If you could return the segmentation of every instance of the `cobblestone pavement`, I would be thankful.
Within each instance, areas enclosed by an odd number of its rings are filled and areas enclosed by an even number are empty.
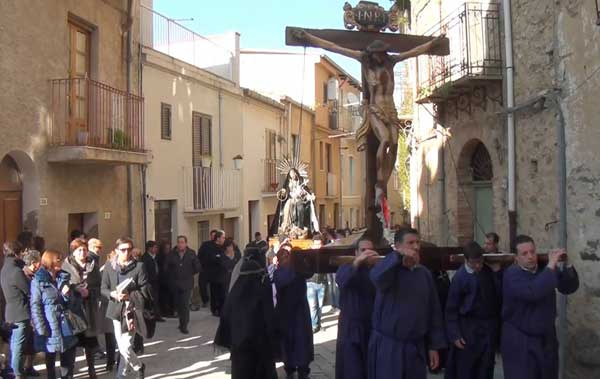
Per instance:
[[[145,341],[145,354],[141,357],[146,365],[146,379],[190,379],[194,378],[213,379],[225,379],[230,378],[230,365],[227,354],[216,353],[211,343],[218,324],[218,319],[210,315],[209,311],[204,308],[199,311],[191,313],[190,335],[182,335],[177,328],[178,323],[176,319],[168,319],[166,323],[159,323],[156,335],[152,340]],[[337,314],[330,311],[324,314],[322,324],[325,329],[314,335],[315,351],[315,360],[311,365],[311,379],[334,379],[335,351],[337,328]],[[79,348],[77,360],[77,371],[76,378],[87,378],[83,354]],[[103,361],[97,366],[99,370],[99,377],[105,378],[114,377],[114,373],[105,373]],[[282,364],[278,364],[279,377],[284,378]],[[433,375],[428,379],[441,379],[444,375]],[[38,370],[44,369],[43,365],[37,365]],[[495,377],[502,378],[500,370]]]

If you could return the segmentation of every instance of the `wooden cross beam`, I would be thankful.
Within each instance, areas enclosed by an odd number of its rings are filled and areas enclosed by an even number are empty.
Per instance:
[[[347,263],[351,263],[354,257],[354,248],[351,246],[326,246],[322,248],[310,250],[292,250],[291,259],[292,265],[296,271],[310,273],[332,273],[336,272],[339,266]],[[432,271],[440,271],[457,270],[464,262],[463,250],[459,247],[439,247],[429,245],[422,246],[420,254],[421,258],[421,264]],[[499,263],[503,266],[511,265],[514,261],[514,255],[510,254],[501,254],[499,255],[490,255],[484,256],[486,261],[493,263]],[[538,258],[541,265],[546,265],[548,258],[546,254],[539,254]],[[383,256],[392,252],[392,248],[378,248],[377,251]]]
[[[340,264],[347,262],[348,257],[354,257],[354,247],[350,246],[327,246],[319,249],[307,250],[292,250],[291,257],[292,265],[296,271],[302,272],[329,273],[336,272]],[[462,253],[462,248],[454,247],[421,247],[421,264],[432,270],[450,270],[457,269],[461,263],[452,261],[450,257]],[[381,255],[385,255],[391,252],[392,248],[378,248],[377,250]]]
[[[308,43],[296,39],[293,34],[293,30],[303,30],[315,36],[334,43],[342,47],[354,50],[365,50],[374,40],[379,40],[389,45],[388,52],[393,53],[400,53],[405,52],[430,41],[436,37],[392,33],[357,31],[351,31],[331,29],[313,29],[294,27],[286,27],[286,45],[295,46],[300,46],[315,47]],[[449,39],[444,40],[446,41],[427,53],[430,55],[435,55],[444,56],[449,54]]]

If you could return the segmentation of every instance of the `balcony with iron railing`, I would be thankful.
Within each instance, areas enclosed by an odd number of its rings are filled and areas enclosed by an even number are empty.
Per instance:
[[[490,82],[497,82],[502,80],[502,63],[500,29],[500,16],[499,3],[476,3],[466,2],[424,34],[435,35],[445,34],[450,44],[450,54],[446,56],[420,56],[418,60],[419,76],[417,86],[417,103],[440,103],[470,92],[475,88],[480,88]]]
[[[49,162],[77,163],[86,161],[113,164],[140,164],[147,163],[148,157],[144,149],[143,98],[109,86],[103,83],[87,78],[51,79],[51,115],[48,133],[48,142],[50,146],[48,157]]]
[[[264,159],[264,178],[262,192],[265,194],[275,194],[279,186],[280,179],[279,174],[277,167],[277,159]]]
[[[335,101],[331,101],[328,106],[328,125],[330,130],[339,130],[345,132],[349,132],[357,130],[359,128],[362,121],[361,108],[357,105],[342,105]]]
[[[361,113],[360,106],[356,105],[345,105],[338,108],[339,129],[349,132],[353,132],[357,130],[360,126],[362,122],[362,117]]]
[[[240,170],[209,167],[201,167],[187,167],[183,168],[183,178],[185,209],[185,213],[201,213],[220,212],[239,208],[242,188]]]

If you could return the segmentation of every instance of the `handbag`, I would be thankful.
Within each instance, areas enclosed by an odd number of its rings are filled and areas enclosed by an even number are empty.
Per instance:
[[[88,324],[85,319],[74,312],[68,309],[64,310],[64,318],[66,322],[67,322],[72,334],[76,335],[85,332],[88,328]]]

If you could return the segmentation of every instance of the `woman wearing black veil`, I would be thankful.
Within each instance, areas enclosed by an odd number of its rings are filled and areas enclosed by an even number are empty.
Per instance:
[[[265,268],[264,257],[260,258],[260,253],[257,248],[255,252],[249,252],[242,262],[240,272],[228,295],[221,315],[220,322],[214,341],[215,346],[227,349],[231,352],[231,358],[232,366],[231,371],[232,379],[277,379],[275,362],[279,355],[279,342],[274,313],[274,308],[271,284]]]
[[[307,185],[308,181],[297,168],[291,167],[287,173],[286,178],[281,189],[277,193],[279,201],[274,221],[270,228],[270,235],[282,234],[295,237],[302,236],[307,236],[311,233],[319,230],[318,222],[316,216],[314,208],[314,196]]]

